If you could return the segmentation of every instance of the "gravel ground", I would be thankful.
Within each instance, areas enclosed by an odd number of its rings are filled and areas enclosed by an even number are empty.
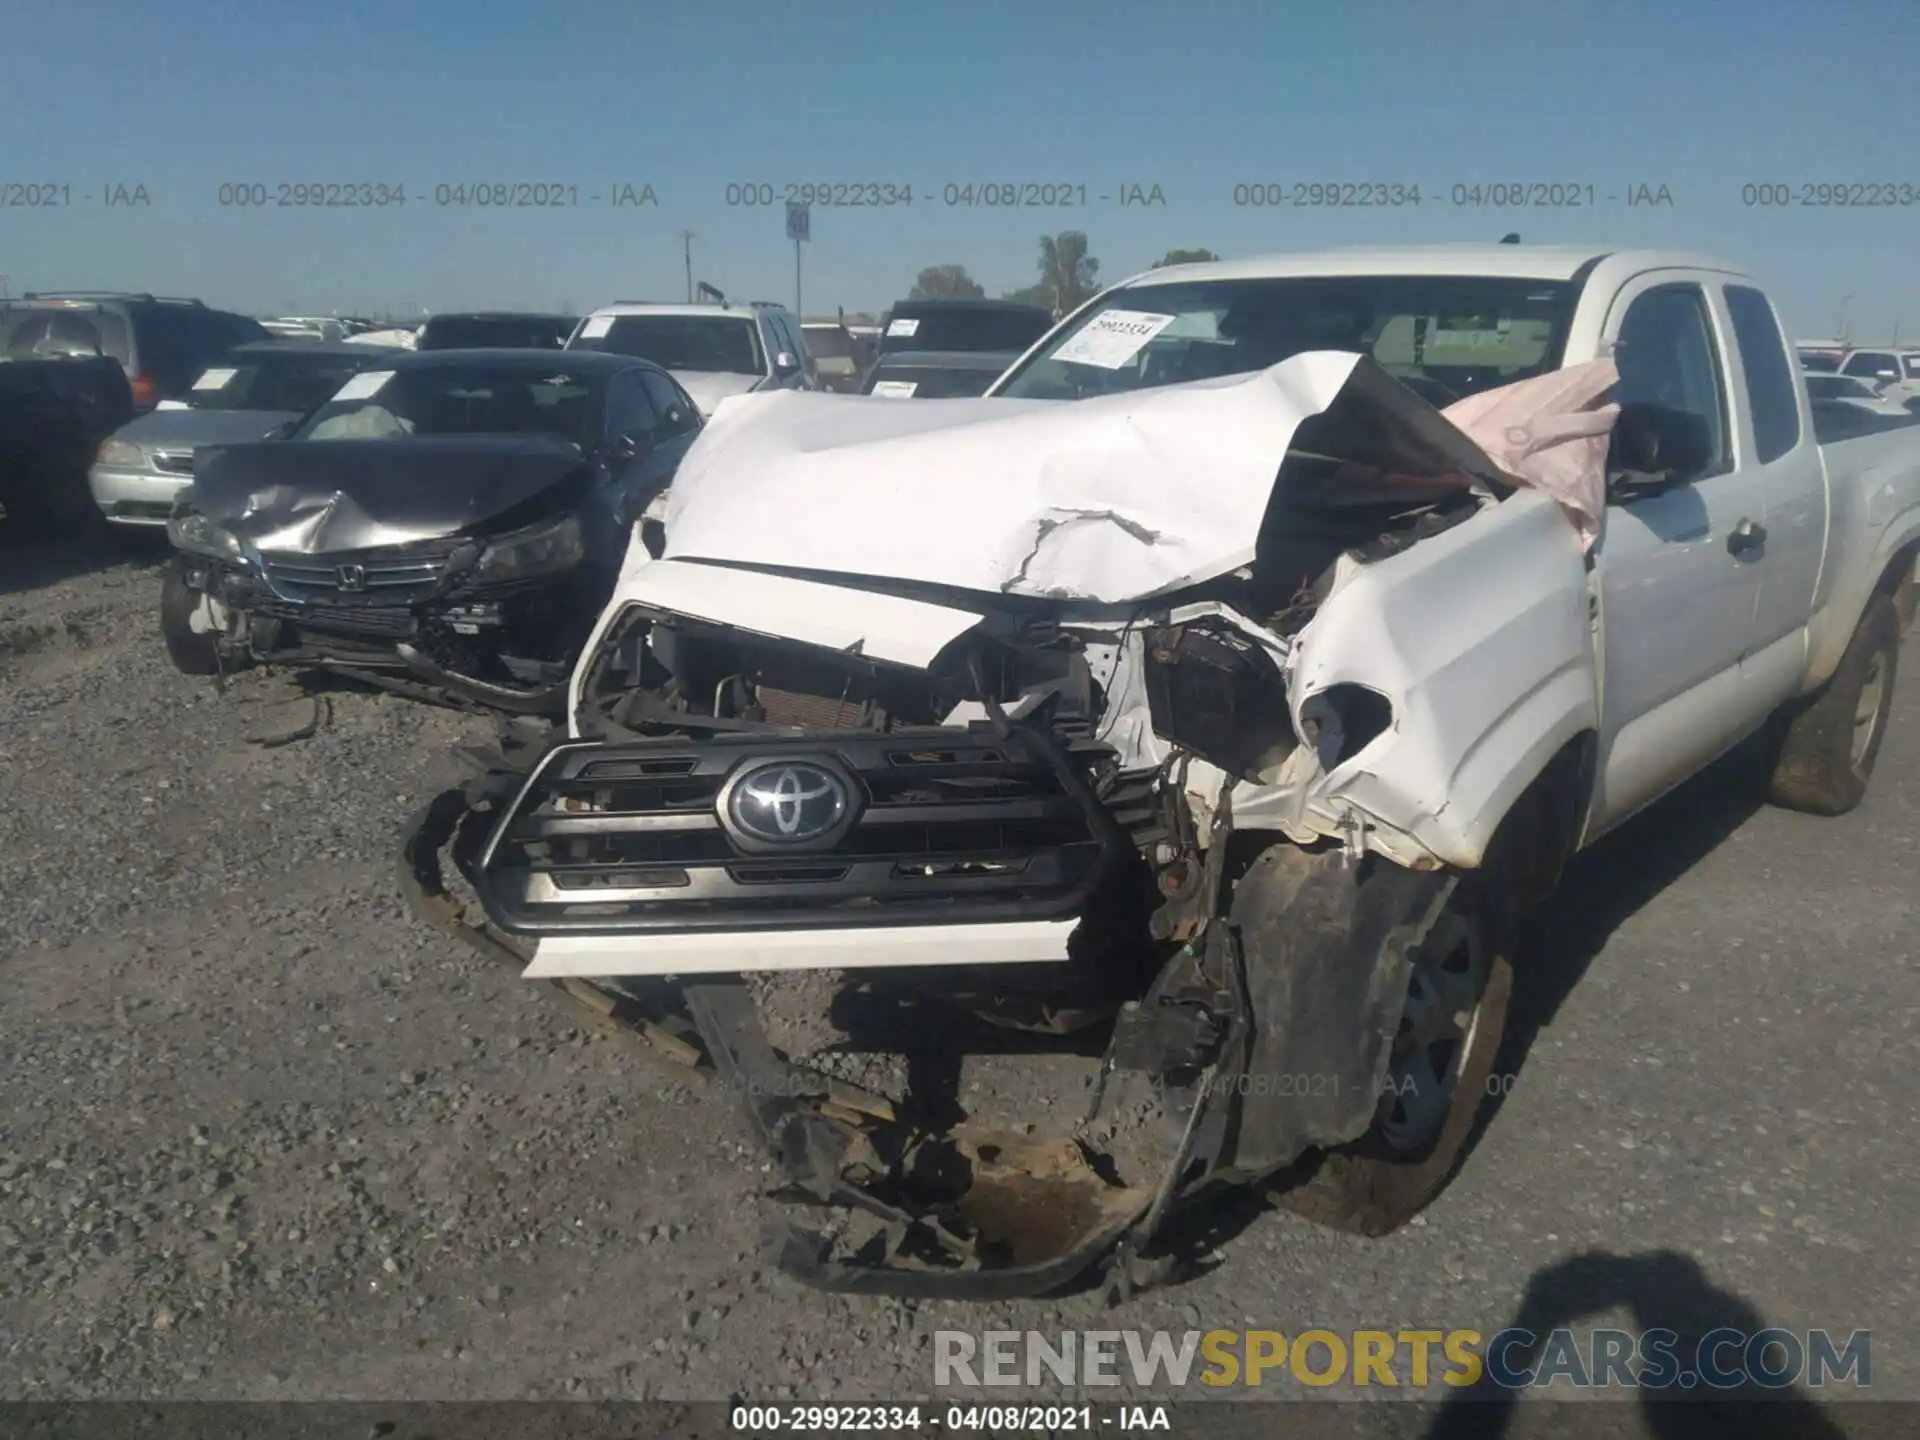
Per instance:
[[[270,750],[244,739],[286,694],[280,683],[245,675],[223,695],[171,671],[154,630],[158,572],[150,555],[89,567],[0,555],[0,1137],[0,1398],[896,1398],[932,1393],[931,1332],[942,1328],[1501,1327],[1533,1286],[1559,1323],[1654,1325],[1684,1314],[1875,1331],[1874,1391],[1920,1399],[1911,1317],[1920,1303],[1911,1081],[1920,1059],[1911,995],[1918,677],[1907,675],[1872,799],[1856,816],[1828,823],[1749,807],[1710,776],[1581,863],[1545,955],[1525,980],[1512,1089],[1459,1180],[1417,1224],[1382,1242],[1332,1235],[1275,1210],[1222,1218],[1216,1269],[1110,1314],[1093,1298],[979,1307],[826,1297],[757,1268],[763,1166],[719,1087],[695,1087],[552,996],[411,921],[391,877],[399,822],[439,785],[444,749],[486,725],[391,697],[337,692],[312,739]],[[1032,1097],[1077,1104],[1078,1070],[1042,1066],[1023,1073]]]

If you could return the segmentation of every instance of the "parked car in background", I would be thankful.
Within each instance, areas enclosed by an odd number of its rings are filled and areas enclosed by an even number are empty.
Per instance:
[[[1883,385],[1856,376],[1803,372],[1809,398],[1816,402],[1836,402],[1858,407],[1877,414],[1903,416],[1910,413],[1900,400],[1888,397]]]
[[[261,318],[260,324],[278,339],[323,342],[335,342],[345,339],[350,332],[347,325],[333,317],[278,316]]]
[[[1903,401],[1920,393],[1920,351],[1904,351],[1891,347],[1851,349],[1839,363],[1837,374],[1879,382],[1881,396]]]
[[[1021,353],[1053,327],[1053,315],[1042,307],[1018,302],[981,299],[910,299],[896,303],[883,321],[880,356],[903,350],[930,352],[983,351]]]
[[[174,665],[187,674],[212,675],[255,663],[330,669],[433,700],[529,714],[558,713],[577,652],[605,604],[639,514],[668,484],[702,424],[692,401],[660,367],[632,357],[579,352],[561,357],[522,348],[400,354],[354,375],[284,438],[200,449],[167,531],[179,555],[165,578],[160,605],[163,636]]]
[[[454,349],[493,348],[561,349],[578,323],[577,317],[547,314],[497,312],[445,313],[430,317],[421,328],[414,348],[424,351]]]
[[[202,301],[124,292],[30,292],[19,300],[0,302],[0,354],[26,359],[42,347],[60,347],[64,353],[95,352],[118,361],[127,376],[136,410],[152,410],[162,399],[182,399],[204,369],[236,345],[273,338],[254,318],[207,307]]]
[[[369,329],[348,335],[343,343],[378,346],[384,348],[411,350],[417,349],[421,326],[413,326],[404,328],[388,327]]]
[[[803,322],[802,337],[815,362],[815,374],[819,388],[839,393],[854,393],[858,391],[862,372],[861,347],[851,332],[837,322]]]
[[[1837,340],[1801,340],[1794,342],[1795,352],[1803,370],[1808,373],[1825,374],[1835,373],[1848,351],[1844,342]]]
[[[596,309],[581,324],[566,348],[630,355],[648,359],[668,370],[708,417],[727,397],[759,391],[816,388],[809,374],[809,354],[799,322],[789,309],[774,302],[720,303],[620,302]]]
[[[86,467],[101,441],[136,414],[126,373],[115,359],[95,351],[89,343],[68,348],[59,334],[42,334],[36,348],[0,349],[0,508],[10,532],[65,539],[98,524],[98,516],[87,494]]]
[[[103,517],[112,525],[164,527],[178,495],[191,479],[197,447],[262,438],[322,405],[353,374],[403,352],[359,345],[281,340],[239,346],[199,376],[186,399],[130,421],[100,445],[89,473],[90,492]]]
[[[1021,354],[1017,351],[930,352],[903,350],[883,355],[863,380],[859,393],[888,398],[942,399],[980,397]]]

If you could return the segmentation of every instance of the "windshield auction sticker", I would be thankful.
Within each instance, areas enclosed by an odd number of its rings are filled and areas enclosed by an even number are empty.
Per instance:
[[[603,338],[610,332],[613,322],[613,316],[593,316],[586,321],[581,331],[581,338]]]
[[[904,318],[893,320],[889,325],[886,332],[888,336],[912,337],[916,334],[920,323],[918,318]]]
[[[395,373],[391,371],[362,371],[346,381],[333,397],[334,401],[351,401],[368,399],[378,394]]]
[[[883,380],[875,382],[871,394],[876,397],[903,399],[912,397],[917,389],[917,382]]]
[[[233,368],[216,368],[205,371],[194,384],[194,390],[217,390],[225,387],[238,372]]]
[[[1117,369],[1127,364],[1156,336],[1175,321],[1177,316],[1120,309],[1113,309],[1098,314],[1053,354],[1052,359],[1065,362],[1090,365],[1105,369]]]

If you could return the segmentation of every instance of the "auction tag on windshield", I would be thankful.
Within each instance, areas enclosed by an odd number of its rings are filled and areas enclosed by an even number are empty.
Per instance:
[[[918,318],[902,318],[890,322],[887,329],[887,335],[894,336],[913,337],[917,332],[920,322]]]
[[[1097,315],[1049,357],[1060,361],[1090,365],[1106,369],[1117,369],[1128,363],[1157,335],[1176,320],[1177,316],[1113,308]]]
[[[217,390],[225,387],[238,372],[233,368],[216,368],[205,371],[195,382],[193,388],[197,390]]]
[[[588,318],[580,332],[580,338],[601,338],[609,334],[613,323],[613,316],[596,316]]]
[[[395,372],[389,371],[368,370],[356,374],[346,381],[333,397],[334,401],[350,401],[368,399],[377,394],[393,376]]]
[[[917,382],[883,380],[875,383],[871,392],[874,397],[895,398],[911,398],[917,390]]]

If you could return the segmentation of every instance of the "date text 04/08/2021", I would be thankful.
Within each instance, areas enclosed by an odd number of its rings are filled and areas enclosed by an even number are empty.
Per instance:
[[[1013,1405],[955,1404],[944,1406],[898,1405],[790,1405],[735,1405],[729,1413],[729,1430],[742,1434],[833,1434],[851,1431],[882,1433],[937,1432],[987,1432],[1028,1431],[1051,1434],[1102,1430],[1171,1430],[1165,1405]]]

